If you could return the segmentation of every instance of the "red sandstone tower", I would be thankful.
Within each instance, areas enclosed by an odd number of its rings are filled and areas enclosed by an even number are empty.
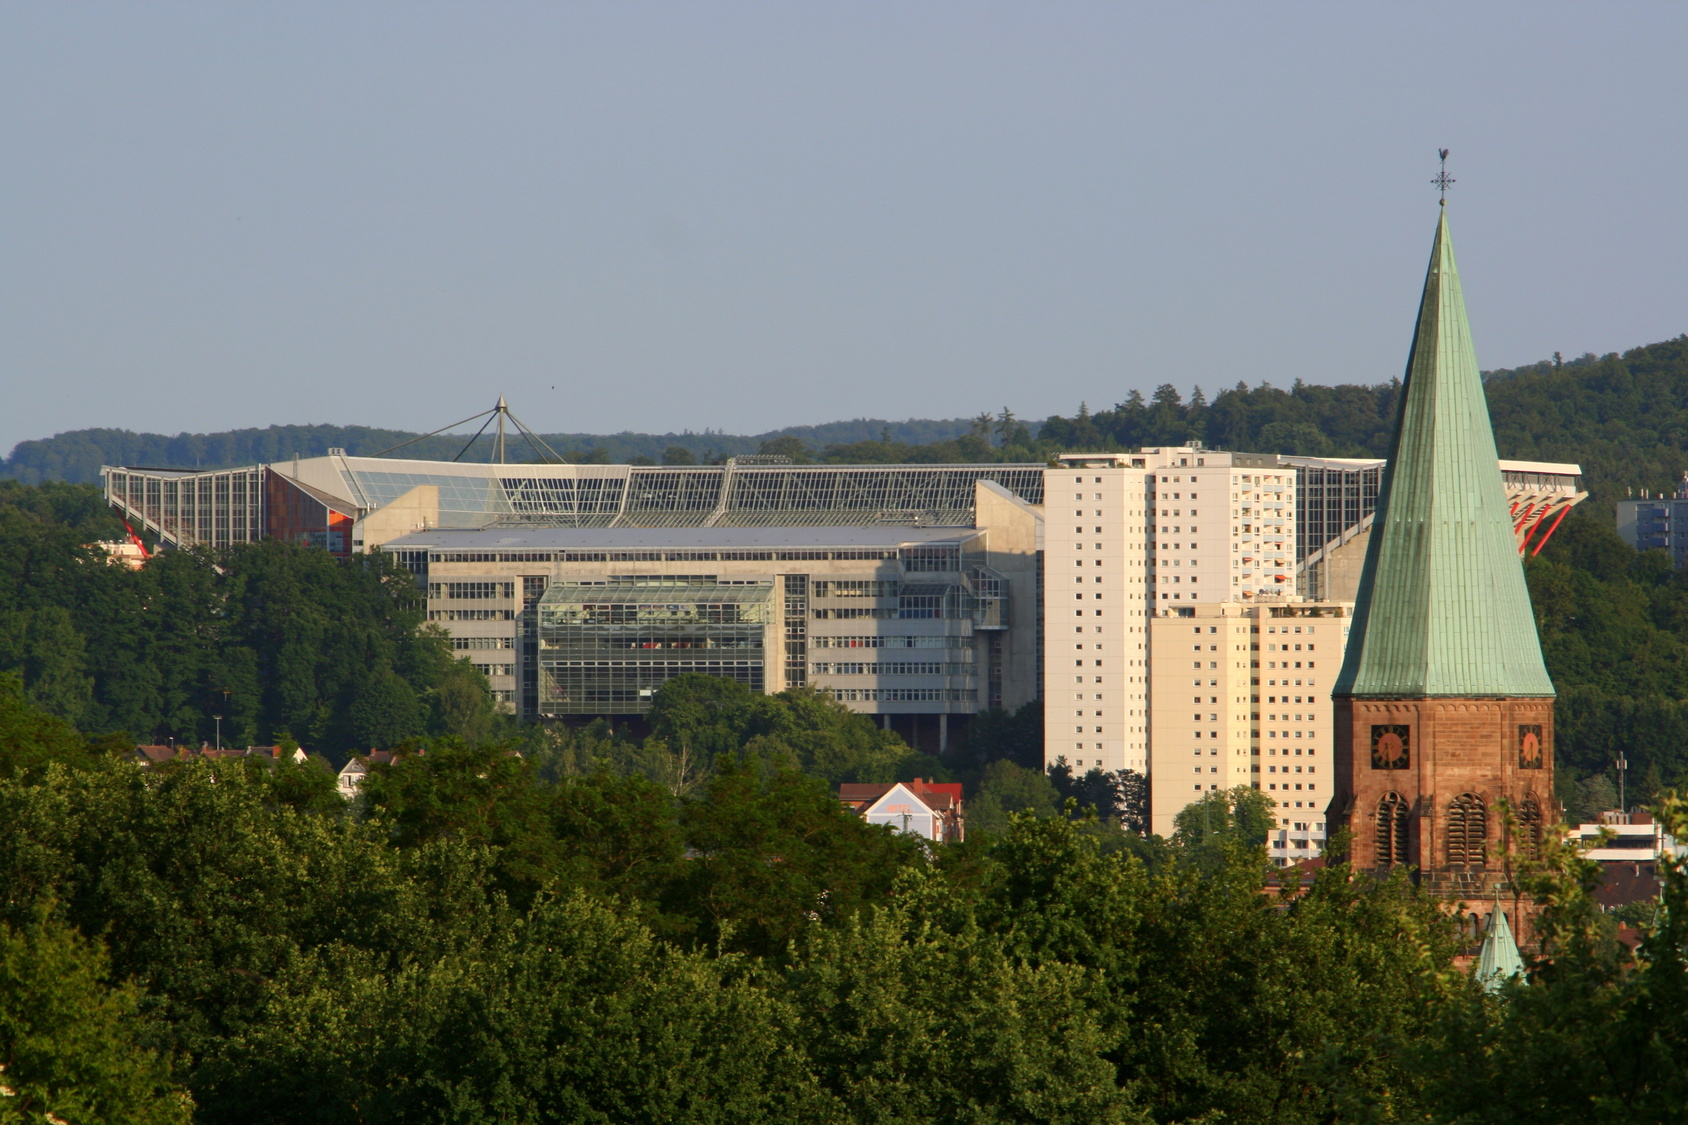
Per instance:
[[[1444,211],[1437,227],[1387,468],[1381,486],[1343,668],[1333,690],[1335,713],[1335,794],[1327,816],[1332,827],[1352,830],[1351,862],[1359,870],[1410,864],[1437,893],[1476,899],[1502,881],[1501,801],[1509,804],[1531,848],[1552,808],[1553,687],[1544,664],[1500,475],[1493,435],[1472,343]]]

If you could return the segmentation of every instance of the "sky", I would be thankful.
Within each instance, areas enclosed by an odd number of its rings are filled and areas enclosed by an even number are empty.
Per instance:
[[[1486,369],[1660,342],[1688,330],[1688,4],[871,3],[151,3],[0,4],[0,453],[18,441],[91,426],[173,433],[289,423],[365,424],[428,431],[507,399],[542,432],[761,430],[859,417],[957,417],[1007,407],[1027,419],[1113,405],[1137,388],[1384,381],[1401,373],[1436,216],[1436,148],[1451,149],[1449,215],[1480,363]]]

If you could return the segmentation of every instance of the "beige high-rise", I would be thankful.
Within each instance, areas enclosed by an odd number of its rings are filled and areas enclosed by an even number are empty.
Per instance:
[[[1325,809],[1333,792],[1334,730],[1330,691],[1342,660],[1352,616],[1352,604],[1277,598],[1161,609],[1151,620],[1151,830],[1170,836],[1179,811],[1206,793],[1246,784],[1264,791],[1274,801],[1276,821],[1268,842],[1271,858],[1280,863],[1317,856],[1326,836]]]
[[[1259,786],[1279,805],[1271,852],[1280,861],[1315,856],[1325,836],[1323,808],[1330,796],[1332,725],[1329,689],[1341,660],[1349,606],[1295,599],[1296,471],[1273,456],[1185,447],[1148,448],[1134,454],[1063,455],[1045,477],[1045,754],[1048,765],[1063,759],[1077,771],[1131,769],[1150,776],[1152,831],[1170,835],[1177,813],[1202,794],[1241,785]]]

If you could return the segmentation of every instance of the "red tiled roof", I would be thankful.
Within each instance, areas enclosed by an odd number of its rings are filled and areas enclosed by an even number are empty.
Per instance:
[[[177,748],[165,745],[146,745],[135,747],[135,755],[155,764],[175,759],[178,755]]]
[[[844,783],[839,786],[839,800],[860,812],[892,790],[897,784],[901,784],[934,811],[947,811],[961,806],[963,786],[959,783],[933,783],[917,778],[904,783]]]

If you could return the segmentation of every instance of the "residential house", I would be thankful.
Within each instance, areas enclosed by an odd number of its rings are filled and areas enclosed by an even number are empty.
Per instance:
[[[958,783],[935,783],[917,778],[910,781],[885,784],[869,783],[848,783],[840,786],[839,797],[842,803],[870,824],[881,824],[935,842],[959,842],[964,839],[963,786]]]
[[[350,800],[356,797],[359,789],[370,771],[369,767],[373,764],[390,764],[400,756],[400,751],[371,750],[368,754],[353,756],[339,772],[337,778],[337,790],[344,799]]]

